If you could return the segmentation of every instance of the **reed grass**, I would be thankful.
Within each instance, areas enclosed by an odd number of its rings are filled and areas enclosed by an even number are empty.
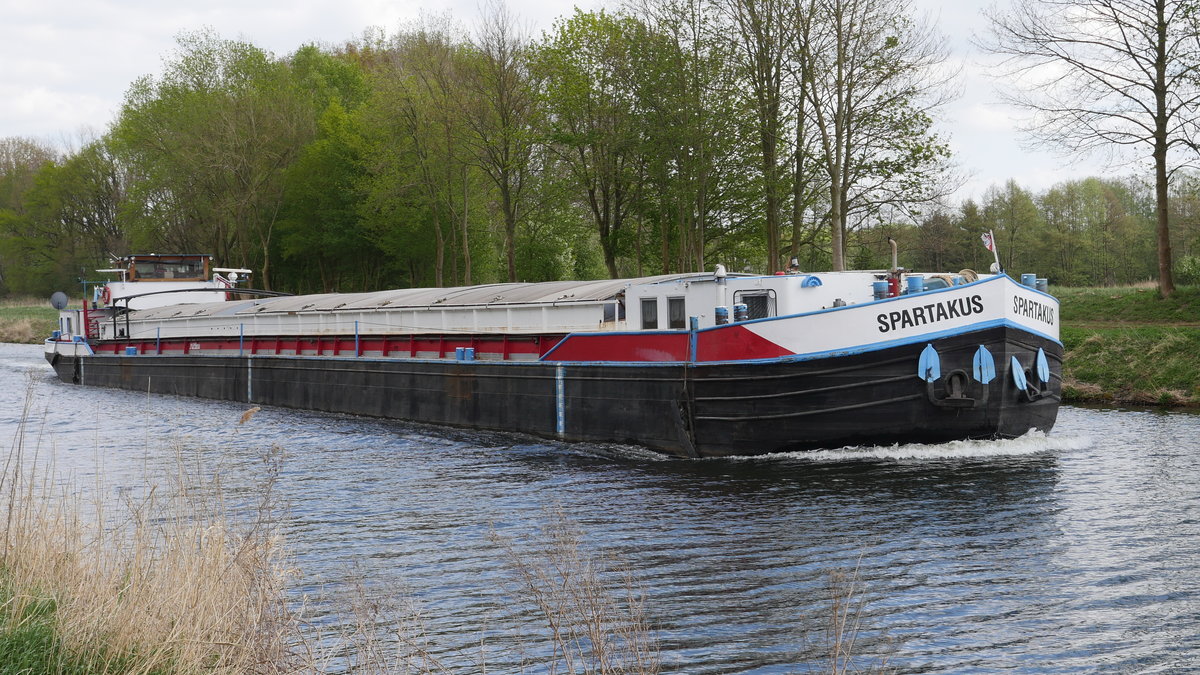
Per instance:
[[[826,572],[827,613],[825,617],[826,621],[819,645],[825,656],[823,672],[829,675],[846,675],[850,673],[889,673],[893,670],[888,665],[889,657],[894,646],[882,635],[885,648],[884,656],[868,659],[862,656],[859,643],[865,629],[866,586],[860,574],[861,559],[853,570],[831,569]]]
[[[659,649],[645,606],[643,591],[630,570],[611,559],[587,550],[582,543],[582,533],[560,506],[546,510],[543,525],[532,533],[522,544],[493,532],[492,539],[505,553],[511,578],[509,593],[514,600],[534,607],[541,624],[528,627],[528,633],[540,636],[552,649],[550,656],[538,665],[550,673],[653,675],[661,671]]]
[[[38,455],[43,448],[30,444],[26,425],[31,418],[28,397],[21,424],[0,477],[0,500],[5,511],[0,533],[0,593],[4,615],[3,653],[29,661],[27,672],[70,673],[271,673],[292,671],[295,663],[288,640],[296,620],[284,602],[288,571],[271,515],[273,491],[266,486],[255,519],[241,526],[226,512],[217,481],[202,487],[192,483],[180,457],[176,474],[139,497],[128,495],[118,503],[105,503],[99,496],[90,504],[79,497],[81,486],[55,480],[53,462]]]

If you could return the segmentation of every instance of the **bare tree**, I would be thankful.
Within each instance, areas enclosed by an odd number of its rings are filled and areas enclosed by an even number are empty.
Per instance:
[[[951,96],[949,84],[957,74],[943,68],[947,55],[943,40],[929,23],[914,17],[908,0],[808,0],[802,9],[797,59],[804,84],[800,92],[809,100],[806,110],[818,134],[830,198],[830,226],[833,270],[844,270],[844,242],[849,214],[871,215],[886,205],[904,209],[910,203],[931,201],[944,194],[946,186],[942,180],[949,154],[947,146],[932,132],[933,113]]]
[[[982,46],[1006,58],[1007,75],[1020,78],[1021,86],[1007,95],[1010,101],[1034,113],[1028,130],[1036,140],[1052,143],[1072,153],[1108,152],[1110,156],[1149,154],[1154,164],[1159,286],[1163,298],[1174,292],[1168,218],[1169,180],[1173,164],[1183,162],[1178,155],[1195,153],[1196,116],[1200,108],[1200,50],[1195,3],[1188,0],[1018,0],[1011,10],[990,12],[991,34]]]
[[[789,55],[794,51],[797,23],[793,4],[784,0],[730,0],[727,7],[735,29],[733,38],[737,46],[736,58],[752,93],[760,155],[760,167],[765,206],[768,273],[780,270],[780,227],[784,169],[779,162],[780,148],[785,130],[784,90]]]
[[[535,116],[537,112],[537,97],[529,67],[529,46],[527,37],[519,27],[515,18],[501,0],[491,0],[473,41],[475,55],[468,78],[470,95],[463,105],[468,110],[467,119],[479,164],[498,189],[504,226],[504,239],[508,281],[516,282],[516,229],[526,213],[535,146]]]

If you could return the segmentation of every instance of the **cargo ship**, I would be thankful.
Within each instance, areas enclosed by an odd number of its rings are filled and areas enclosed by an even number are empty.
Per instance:
[[[1015,437],[1053,427],[1060,401],[1062,362],[1058,302],[1035,277],[1014,280],[1002,272],[917,273],[900,269],[760,275],[715,271],[620,279],[518,283],[287,296],[240,288],[249,270],[211,270],[211,255],[129,256],[78,310],[59,297],[60,326],[45,343],[45,356],[62,382],[523,433],[561,440],[635,444],[686,458],[750,455],[847,446]]]

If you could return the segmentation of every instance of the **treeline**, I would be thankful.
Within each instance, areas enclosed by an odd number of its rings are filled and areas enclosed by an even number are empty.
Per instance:
[[[1032,271],[1060,286],[1099,286],[1126,285],[1156,279],[1158,268],[1155,234],[1156,204],[1153,186],[1135,179],[1088,178],[1064,182],[1038,194],[1025,189],[1013,180],[988,190],[978,202],[969,199],[953,210],[935,210],[916,225],[881,227],[882,232],[893,228],[910,265],[926,270],[952,269],[961,264],[981,270],[990,268],[993,254],[982,246],[980,233],[993,230],[1002,267],[1012,275]],[[1200,176],[1180,172],[1173,181],[1169,216],[1175,260],[1176,281],[1187,284],[1200,283]],[[868,261],[880,265],[880,257]]]
[[[902,241],[902,265],[929,268],[988,267],[979,232],[994,229],[1008,268],[1034,267],[1057,283],[1121,283],[1154,276],[1153,203],[1136,183],[1089,179],[1033,196],[1014,183],[954,210],[937,204],[954,188],[947,146],[933,129],[933,116],[947,96],[944,41],[901,0],[639,0],[616,12],[577,12],[534,39],[502,5],[490,6],[470,33],[446,19],[428,19],[390,34],[374,30],[348,45],[301,47],[283,58],[205,30],[182,35],[161,73],[132,82],[119,114],[106,131],[65,152],[27,138],[0,139],[0,294],[42,294],[94,276],[112,254],[154,252],[213,253],[221,265],[254,268],[256,286],[301,292],[621,276],[710,269],[715,264],[770,273],[795,256],[807,270],[879,267],[887,263],[887,235]],[[1189,182],[1181,177],[1174,235],[1184,256],[1197,244]]]

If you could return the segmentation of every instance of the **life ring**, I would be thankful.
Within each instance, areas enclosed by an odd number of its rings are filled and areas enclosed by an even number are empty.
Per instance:
[[[102,304],[107,305],[111,303],[111,290],[109,286],[105,285],[102,290],[100,299],[101,299]]]

